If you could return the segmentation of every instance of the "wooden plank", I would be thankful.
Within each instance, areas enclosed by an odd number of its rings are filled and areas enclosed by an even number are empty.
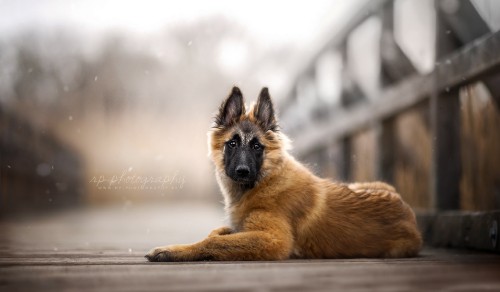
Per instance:
[[[382,62],[383,79],[381,80],[383,85],[386,86],[403,79],[417,72],[408,57],[404,53],[395,40],[394,35],[394,2],[390,1],[383,6],[380,13],[380,17],[382,21],[381,49],[380,50]]]
[[[472,291],[484,290],[493,291],[500,289],[500,281],[498,274],[500,267],[500,257],[495,255],[486,255],[478,253],[462,253],[433,250],[425,250],[420,257],[408,259],[367,259],[306,261],[202,263],[161,263],[117,265],[66,265],[44,266],[30,265],[3,267],[0,271],[0,282],[3,291],[30,291],[42,289],[52,291],[222,291],[360,291],[366,290],[375,291]]]
[[[352,76],[355,82],[359,87],[366,98],[374,101],[378,99],[381,89],[381,61],[380,43],[382,31],[382,22],[380,18],[376,16],[371,16],[354,29],[347,37],[346,42],[346,46],[347,60],[346,65],[350,76]]]
[[[430,214],[417,213],[417,218],[419,226],[422,231],[426,244],[436,247],[457,248],[467,248],[500,253],[500,241],[498,238],[498,229],[500,221],[500,211],[480,212],[453,212],[445,212]]]
[[[413,75],[400,83],[383,91],[380,100],[374,103],[362,103],[335,114],[335,117],[325,122],[316,124],[315,127],[301,132],[301,138],[294,143],[295,152],[300,154],[308,151],[312,148],[324,145],[325,141],[324,136],[335,140],[366,126],[371,125],[376,121],[390,117],[428,98],[435,90],[444,91],[478,80],[500,68],[500,31],[488,35],[475,41],[447,57],[440,60],[434,71],[425,75]]]
[[[346,107],[350,107],[350,106],[366,99],[363,95],[362,91],[358,84],[353,80],[355,79],[351,75],[347,66],[346,65],[348,61],[347,50],[347,44],[343,43],[340,47],[339,51],[341,52],[343,66],[342,70],[341,91],[341,109]]]
[[[233,291],[326,291],[339,290],[420,291],[461,290],[474,291],[483,289],[500,290],[500,255],[491,253],[425,248],[418,257],[398,259],[365,259],[291,260],[271,262],[198,262],[176,263],[149,263],[143,256],[149,248],[159,245],[191,242],[202,239],[210,230],[222,224],[222,206],[189,202],[164,201],[153,205],[131,205],[127,211],[120,206],[111,206],[56,213],[16,220],[0,221],[0,291],[30,291],[43,289],[50,291]],[[453,235],[454,231],[448,227],[452,224],[465,230],[461,237],[453,237],[469,248],[492,242],[488,232],[492,219],[499,220],[499,212],[485,213],[468,213],[462,226],[440,218],[442,229],[429,229],[434,236]],[[447,241],[441,237],[438,243],[448,247]],[[461,213],[452,213],[443,217],[451,218]]]
[[[489,28],[493,31],[500,30],[500,2],[496,0],[470,0],[475,8],[482,18],[487,24]]]
[[[438,1],[439,8],[444,12],[442,14],[445,20],[449,25],[462,43],[467,43],[472,41],[477,38],[490,32],[490,29],[487,24],[482,18],[470,0],[463,0],[459,1],[455,1],[451,6],[449,1]]]
[[[395,41],[399,46],[403,52],[409,59],[417,71],[421,74],[427,74],[433,70],[435,58],[435,44],[436,24],[435,20],[436,12],[434,0],[424,0],[416,1],[400,0],[394,2],[394,25],[393,36]]]
[[[351,177],[351,173],[352,167],[351,163],[352,149],[352,140],[350,137],[346,137],[341,140],[340,144],[341,150],[341,161],[339,165],[339,169],[340,177],[343,181],[349,181]]]
[[[490,92],[494,102],[497,108],[500,110],[500,74],[495,74],[485,78],[483,81]]]
[[[339,47],[345,43],[345,39],[351,32],[354,29],[360,24],[366,20],[376,11],[391,0],[373,0],[371,1],[366,1],[361,8],[357,10],[355,14],[348,18],[347,23],[340,28],[336,27],[333,30],[329,35],[334,36],[333,38],[329,39],[319,46],[316,50],[311,50],[317,53],[312,54],[310,58],[304,58],[304,61],[298,66],[299,70],[296,72],[299,72],[292,83],[293,84],[297,84],[303,73],[310,69],[310,64],[314,64],[321,54],[330,49]],[[285,96],[293,96],[291,93]]]
[[[434,201],[433,206],[439,210],[446,210],[459,209],[460,201],[460,190],[459,185],[461,174],[460,137],[460,102],[458,89],[443,94],[431,97],[431,117],[433,159],[431,174],[431,197]]]
[[[396,142],[395,123],[394,119],[387,119],[380,124],[379,129],[377,145],[378,151],[378,164],[377,162],[378,169],[378,173],[377,175],[380,180],[393,184],[394,182],[394,169],[396,160],[396,156],[395,152]]]
[[[431,182],[430,190],[433,207],[439,210],[450,210],[459,209],[460,201],[460,190],[459,185],[461,173],[460,132],[460,109],[459,88],[440,90],[438,80],[433,84],[434,89],[430,97],[430,118],[432,141],[431,139],[432,147]],[[438,13],[437,18],[436,49],[436,54],[437,58],[442,58],[460,46],[460,42],[452,35],[446,33],[449,26],[445,23],[443,13]]]

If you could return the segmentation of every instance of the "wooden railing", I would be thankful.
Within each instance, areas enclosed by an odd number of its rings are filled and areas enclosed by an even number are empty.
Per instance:
[[[489,19],[484,19],[472,1],[435,1],[427,10],[423,9],[434,22],[432,33],[435,44],[432,52],[434,65],[426,70],[417,69],[416,63],[402,47],[395,35],[395,30],[401,31],[401,16],[398,24],[395,20],[402,11],[399,3],[412,1],[370,1],[365,8],[360,10],[344,27],[321,47],[313,57],[307,60],[290,91],[289,98],[279,104],[282,117],[281,125],[294,141],[294,152],[301,160],[317,166],[319,173],[334,167],[335,179],[352,180],[352,137],[361,131],[370,130],[376,133],[375,156],[376,179],[393,183],[395,175],[395,118],[416,106],[423,106],[428,113],[424,118],[429,127],[431,150],[428,190],[430,203],[423,208],[430,211],[462,210],[460,184],[462,173],[460,126],[460,89],[480,81],[485,85],[498,112],[500,108],[500,32],[491,26],[492,17],[499,24],[500,12],[493,12]],[[379,39],[380,51],[371,57],[379,61],[380,69],[378,75],[369,77],[375,80],[366,80],[348,73],[352,63],[360,55],[349,51],[349,40],[356,30],[371,19],[377,19],[382,25]],[[317,79],[315,69],[324,54],[333,51],[340,55],[342,62],[342,73],[340,101],[329,104],[319,98],[317,90],[303,97],[298,88],[304,78],[312,82]],[[500,212],[492,212],[479,221],[486,227],[469,236],[492,236],[489,231],[500,218]],[[379,85],[373,91],[362,86],[367,81]],[[500,201],[494,206],[490,206],[489,210],[500,209]],[[336,150],[333,155],[327,153],[333,144]],[[425,6],[423,1],[414,1],[413,5]],[[470,221],[467,226],[460,226],[470,231]],[[494,192],[482,195],[494,196]],[[496,3],[489,1],[495,8]],[[494,250],[499,248],[495,243]],[[366,54],[370,54],[369,47]]]

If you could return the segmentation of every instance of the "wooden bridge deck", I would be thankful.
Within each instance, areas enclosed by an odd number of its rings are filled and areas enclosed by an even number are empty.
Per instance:
[[[452,250],[424,249],[420,257],[409,259],[370,259],[286,261],[280,262],[239,262],[163,263],[149,263],[142,257],[148,249],[157,245],[195,241],[201,238],[213,228],[221,224],[223,216],[220,207],[188,204],[151,207],[126,205],[119,208],[108,208],[73,211],[21,220],[1,221],[0,226],[0,291],[22,291],[40,289],[70,291],[88,290],[109,291],[153,291],[157,290],[192,291],[330,291],[334,290],[427,291],[500,291],[500,255]]]

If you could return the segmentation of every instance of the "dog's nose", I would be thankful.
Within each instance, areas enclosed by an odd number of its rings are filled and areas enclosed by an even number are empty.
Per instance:
[[[239,177],[244,178],[249,176],[250,171],[249,167],[244,165],[241,165],[236,167],[236,172]]]

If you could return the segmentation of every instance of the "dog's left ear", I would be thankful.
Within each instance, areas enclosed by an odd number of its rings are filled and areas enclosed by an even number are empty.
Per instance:
[[[277,131],[278,127],[273,106],[269,92],[267,87],[263,87],[261,91],[258,98],[257,103],[255,106],[254,115],[260,125],[264,131],[272,130],[273,131]]]
[[[245,108],[244,103],[243,96],[239,88],[235,86],[233,87],[231,92],[224,102],[220,105],[219,112],[215,118],[215,123],[217,127],[229,127],[236,123],[242,114],[243,115],[245,112]]]

